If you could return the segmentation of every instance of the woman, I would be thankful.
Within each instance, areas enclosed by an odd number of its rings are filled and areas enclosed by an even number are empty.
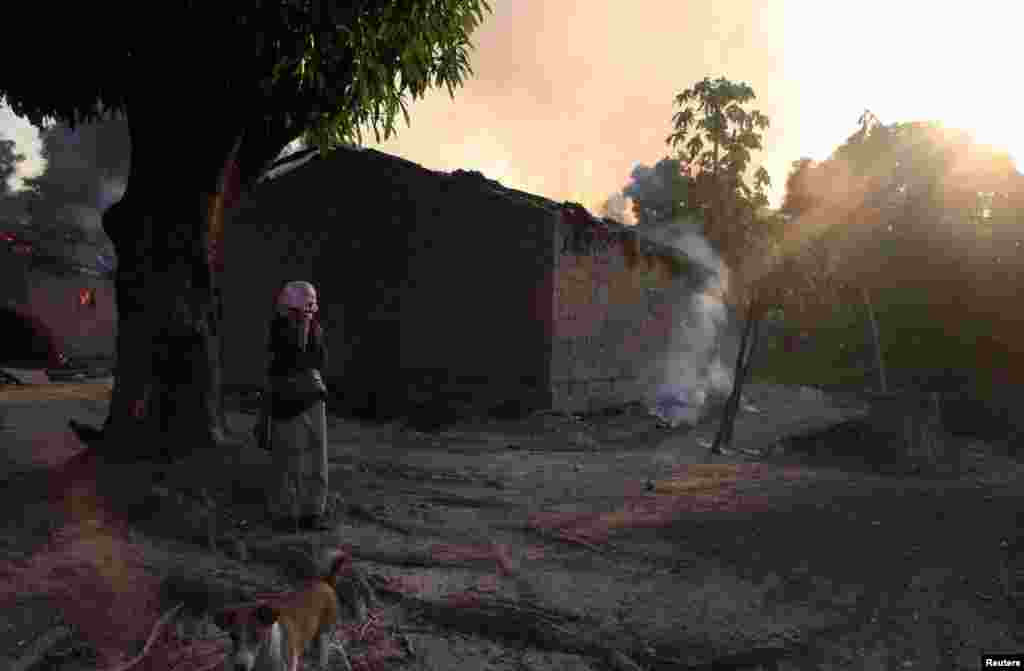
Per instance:
[[[270,434],[275,468],[279,478],[276,499],[271,501],[272,513],[282,522],[290,518],[303,530],[324,530],[329,528],[324,518],[327,496],[327,460],[325,403],[326,391],[321,378],[327,355],[324,334],[317,318],[318,307],[316,289],[309,282],[293,281],[286,284],[277,298],[277,314],[270,323],[269,344],[270,360],[268,370]]]

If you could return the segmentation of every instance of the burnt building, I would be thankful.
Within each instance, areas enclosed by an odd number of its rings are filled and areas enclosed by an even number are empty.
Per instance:
[[[276,291],[288,280],[308,279],[318,287],[330,351],[326,380],[347,406],[387,416],[413,405],[437,400],[485,409],[506,405],[527,409],[589,410],[645,398],[657,382],[667,354],[675,345],[687,300],[707,278],[707,273],[676,250],[647,241],[629,227],[593,217],[579,205],[563,204],[507,188],[476,173],[431,171],[408,161],[376,151],[344,148],[314,159],[257,187],[226,219],[222,285],[224,297],[224,383],[231,388],[261,386],[266,368],[265,337]]]
[[[113,286],[108,270],[99,263],[88,264],[67,255],[48,253],[30,236],[23,232],[0,231],[0,332],[4,333],[0,362],[12,365],[56,367],[62,364],[62,355],[72,359],[107,359],[113,357],[116,331],[116,309]]]

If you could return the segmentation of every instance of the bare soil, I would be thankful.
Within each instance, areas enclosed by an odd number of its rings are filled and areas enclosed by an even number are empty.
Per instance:
[[[467,421],[435,434],[332,418],[329,432],[334,531],[317,534],[288,533],[269,528],[262,497],[271,476],[269,454],[248,446],[236,454],[199,454],[173,466],[96,464],[85,458],[65,421],[102,422],[108,388],[95,382],[0,391],[0,499],[21,516],[6,521],[0,552],[0,660],[16,664],[45,634],[61,633],[31,668],[67,670],[109,666],[139,653],[168,601],[159,584],[177,571],[219,591],[222,602],[270,597],[295,585],[311,571],[310,555],[345,545],[377,595],[367,611],[352,612],[340,632],[358,669],[602,670],[607,669],[976,669],[982,652],[1023,650],[1018,580],[1012,555],[1024,518],[1024,469],[999,446],[961,438],[963,472],[941,476],[892,454],[881,438],[850,430],[864,408],[806,390],[754,384],[736,426],[735,446],[767,455],[756,458],[705,456],[716,425],[710,420],[691,430],[666,431],[639,409],[585,418],[542,414],[523,421]],[[209,640],[188,648],[205,660],[170,661],[172,644],[161,639],[135,668],[200,668],[223,651],[224,640],[209,630]],[[237,401],[229,420],[242,435],[255,421]],[[213,550],[203,489],[216,501]]]

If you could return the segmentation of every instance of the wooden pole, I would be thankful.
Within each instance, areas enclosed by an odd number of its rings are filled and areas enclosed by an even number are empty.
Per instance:
[[[752,328],[743,367],[740,372],[740,378],[736,384],[737,392],[733,405],[731,418],[727,425],[725,440],[725,445],[731,445],[733,437],[733,430],[735,422],[735,418],[739,411],[742,401],[742,390],[745,384],[748,380],[754,356],[759,340],[760,315],[758,311],[754,316]]]
[[[739,406],[744,378],[749,366],[751,335],[756,336],[755,325],[759,317],[759,311],[756,296],[751,299],[735,365],[732,391],[726,403],[719,429],[710,451],[711,455],[720,453],[723,443],[731,442],[732,434],[732,426]]]
[[[881,392],[887,393],[887,378],[884,364],[884,360],[880,342],[880,333],[876,317],[867,287],[862,287],[862,294],[863,300],[867,309],[873,342],[875,358],[876,368],[879,378]]]

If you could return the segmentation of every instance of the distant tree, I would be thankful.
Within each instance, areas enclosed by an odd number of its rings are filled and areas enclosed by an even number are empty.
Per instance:
[[[161,448],[212,447],[225,444],[220,404],[215,259],[224,206],[230,205],[234,189],[252,186],[287,144],[302,136],[325,150],[361,136],[365,127],[389,137],[400,112],[408,120],[407,98],[420,98],[432,86],[445,86],[451,96],[469,72],[470,35],[490,8],[485,0],[356,0],[352,2],[233,2],[75,3],[60,6],[60,21],[75,28],[60,35],[60,58],[36,58],[3,72],[0,95],[15,112],[40,127],[50,118],[74,127],[98,118],[126,117],[130,133],[130,173],[125,195],[103,214],[103,228],[115,246],[118,262],[115,282],[118,317],[117,375],[102,443],[128,453]],[[8,53],[37,53],[39,34],[28,30],[4,35]],[[46,25],[52,22],[53,5],[31,2],[20,7],[24,25]],[[185,401],[171,422],[159,399],[174,396]]]
[[[951,370],[991,383],[999,377],[1024,382],[1024,317],[1010,307],[1024,288],[1024,180],[1006,153],[975,143],[969,134],[930,121],[884,124],[867,111],[858,122],[859,128],[819,166],[802,165],[812,178],[802,183],[803,172],[794,170],[786,196],[793,212],[825,226],[802,237],[800,251],[787,257],[787,271],[802,278],[790,285],[803,287],[803,294],[790,292],[793,311],[818,301],[820,308],[845,303],[862,310],[871,324],[879,369],[883,358],[899,383],[913,374],[916,384]],[[818,309],[810,319],[824,320],[825,309]]]
[[[967,133],[932,122],[915,122],[884,125],[866,112],[861,129],[840,146],[823,166],[823,186],[818,193],[841,192],[847,195],[830,203],[830,218],[846,229],[842,243],[846,248],[844,270],[858,278],[858,282],[885,286],[929,281],[944,285],[950,280],[950,269],[962,266],[967,251],[976,245],[995,221],[1016,218],[1010,205],[1017,172],[1008,154],[977,145]]]
[[[819,185],[815,183],[815,178],[818,174],[816,162],[809,158],[802,158],[793,162],[791,170],[787,177],[784,196],[780,212],[788,216],[799,216],[819,206],[823,203],[822,191]]]
[[[84,212],[100,213],[115,200],[114,188],[123,187],[129,173],[130,143],[127,121],[117,119],[79,125],[74,128],[62,123],[52,124],[41,130],[42,156],[47,163],[41,175],[24,180],[25,189],[16,195],[29,217],[29,227],[43,248],[55,254],[67,254],[73,245],[84,243],[103,248],[108,244],[101,230],[84,218]]]
[[[126,181],[129,175],[131,146],[128,122],[123,119],[106,119],[95,123],[79,124],[73,127],[64,123],[51,124],[40,132],[42,156],[46,161],[46,169],[39,176],[26,180],[26,186],[38,192],[45,200],[57,203],[92,204],[105,201],[104,181]]]
[[[713,80],[706,78],[675,97],[675,104],[683,108],[673,115],[674,132],[666,138],[666,143],[679,151],[680,158],[697,169],[696,182],[697,198],[707,213],[705,219],[706,235],[732,268],[739,267],[754,238],[758,237],[757,214],[769,203],[764,189],[770,185],[770,177],[763,167],[757,168],[749,182],[747,176],[752,151],[762,150],[762,133],[769,125],[769,119],[759,111],[743,108],[755,98],[754,90],[746,83],[736,83],[724,78]]]
[[[24,212],[24,203],[17,199],[12,191],[11,181],[17,170],[18,164],[24,161],[26,157],[22,154],[17,153],[15,141],[0,138],[0,226],[8,225],[21,216]]]
[[[25,160],[25,155],[16,152],[16,143],[12,140],[0,138],[0,197],[7,197],[12,191],[11,181],[18,168],[18,164]]]

